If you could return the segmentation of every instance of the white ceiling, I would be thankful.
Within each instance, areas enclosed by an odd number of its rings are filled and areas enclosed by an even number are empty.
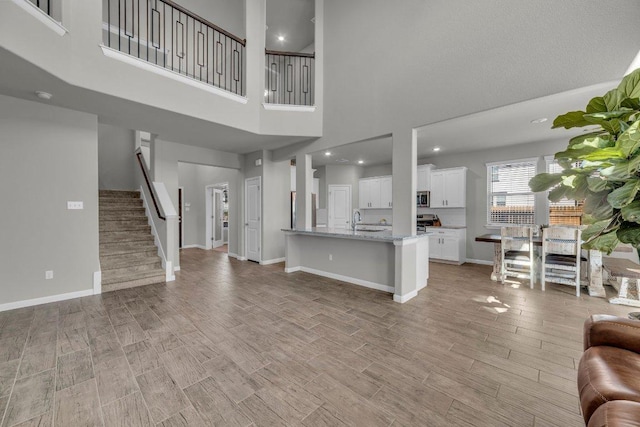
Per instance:
[[[274,50],[294,52],[299,52],[314,42],[314,34],[315,28],[314,24],[311,20],[315,15],[315,0],[266,0],[266,48],[270,50]],[[283,41],[278,40],[279,36],[285,37]]]

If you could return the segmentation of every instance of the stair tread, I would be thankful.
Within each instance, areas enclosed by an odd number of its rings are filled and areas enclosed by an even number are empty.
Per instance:
[[[164,280],[165,275],[165,271],[161,268],[156,269],[132,272],[121,274],[110,274],[109,270],[103,271],[102,284],[106,285],[115,283],[126,282],[141,279],[155,277],[160,277],[161,275]]]
[[[136,254],[141,253],[152,252],[157,255],[157,248],[154,244],[150,243],[143,245],[129,245],[127,241],[122,244],[114,247],[104,248],[100,248],[100,257],[106,257],[122,255]]]

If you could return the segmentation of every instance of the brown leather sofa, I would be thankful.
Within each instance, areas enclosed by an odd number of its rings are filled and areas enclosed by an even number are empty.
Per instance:
[[[578,386],[584,419],[588,427],[625,427],[640,426],[640,321],[630,320],[610,315],[592,315],[584,324],[584,352],[579,364],[578,375]]]

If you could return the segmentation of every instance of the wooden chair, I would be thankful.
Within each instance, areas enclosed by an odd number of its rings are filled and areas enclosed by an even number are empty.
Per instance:
[[[524,226],[509,226],[501,228],[501,246],[502,256],[501,279],[503,285],[507,277],[514,277],[520,279],[529,279],[531,290],[534,286],[535,276],[535,263],[533,243],[533,228]]]
[[[554,227],[543,228],[542,239],[541,285],[544,292],[546,282],[550,282],[576,286],[576,296],[580,296],[581,277],[580,273],[581,269],[581,262],[587,259],[581,257],[581,231],[579,228],[565,227]]]

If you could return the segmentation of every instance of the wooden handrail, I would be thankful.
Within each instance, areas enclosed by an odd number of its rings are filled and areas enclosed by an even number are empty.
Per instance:
[[[160,0],[164,3],[167,4],[185,14],[203,23],[217,31],[236,41],[242,45],[246,47],[246,39],[241,39],[238,37],[223,29],[209,21],[190,11],[170,0]]]
[[[304,53],[298,52],[278,51],[265,49],[265,53],[270,55],[289,56],[307,57],[311,58],[315,58],[315,53]]]
[[[153,202],[158,216],[162,220],[167,220],[161,213],[157,202],[155,197],[153,188],[152,187],[148,176],[146,170],[146,168],[143,162],[142,153],[138,152],[136,155],[143,174]]]

